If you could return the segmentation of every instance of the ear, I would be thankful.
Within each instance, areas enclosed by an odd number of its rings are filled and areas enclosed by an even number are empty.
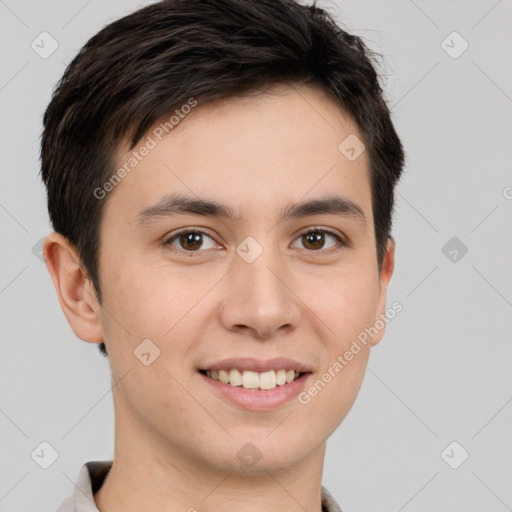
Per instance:
[[[46,237],[43,247],[43,252],[47,268],[51,276],[62,309],[74,333],[84,341],[92,343],[99,343],[103,341],[103,332],[101,327],[100,308],[94,287],[90,279],[86,274],[77,252],[73,245],[64,237],[58,233],[54,232]]]
[[[385,254],[383,260],[379,278],[379,295],[377,308],[375,322],[379,320],[384,324],[382,328],[378,329],[378,333],[372,338],[371,343],[372,346],[376,345],[383,337],[386,329],[385,315],[386,311],[386,306],[387,288],[394,270],[394,265],[395,243],[394,239],[390,237],[387,242]]]

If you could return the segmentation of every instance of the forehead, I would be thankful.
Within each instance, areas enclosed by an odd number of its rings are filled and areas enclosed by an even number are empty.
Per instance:
[[[244,212],[251,210],[259,216],[271,211],[282,217],[285,206],[308,198],[338,195],[360,205],[362,210],[368,207],[370,198],[368,160],[360,132],[355,122],[323,91],[315,87],[308,86],[299,88],[281,87],[256,95],[231,98],[191,109],[169,128],[170,115],[155,124],[132,151],[123,148],[118,152],[117,164],[119,169],[137,154],[136,165],[116,187],[109,198],[109,209],[123,210],[126,218],[134,219],[170,194],[180,194],[192,198],[217,198],[218,202],[232,207],[237,217],[244,217]],[[161,135],[167,125],[169,132]]]

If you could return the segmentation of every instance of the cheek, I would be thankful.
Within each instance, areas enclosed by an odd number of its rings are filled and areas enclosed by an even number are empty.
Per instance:
[[[182,286],[178,276],[170,276],[169,270],[151,268],[148,264],[125,257],[121,265],[113,263],[106,265],[110,270],[108,276],[104,281],[104,304],[106,309],[111,312],[112,320],[117,320],[128,332],[147,337],[160,334],[162,330],[171,328],[174,319],[186,305],[187,299],[180,289]]]
[[[139,263],[129,264],[127,257],[123,262],[123,267],[116,267],[106,280],[105,311],[104,317],[112,340],[113,350],[118,350],[120,358],[133,357],[132,353],[144,339],[150,339],[161,352],[160,361],[172,366],[176,360],[185,357],[185,352],[191,349],[194,343],[192,334],[201,320],[201,308],[213,295],[208,293],[220,279],[210,271],[201,271],[198,266],[195,270],[186,272],[181,268],[173,268],[164,264],[151,265]]]
[[[342,350],[334,352],[335,357],[324,367],[299,396],[299,407],[303,408],[305,421],[310,421],[312,430],[318,428],[318,418],[322,418],[322,434],[326,437],[330,436],[344,419],[353,405],[360,389],[368,360],[369,348],[362,346],[359,352],[352,354],[350,361],[345,358],[346,351]],[[349,352],[351,347],[346,347]]]
[[[377,272],[367,266],[363,268],[354,266],[348,269],[332,274],[329,279],[324,279],[318,291],[310,296],[308,300],[310,304],[315,304],[315,311],[328,327],[329,337],[333,349],[340,351],[363,331],[374,323],[378,304],[378,296],[379,286]]]
[[[378,302],[378,272],[369,258],[367,264],[355,265],[333,277],[324,287],[322,302],[325,323],[331,328],[326,342],[327,360],[320,372],[319,379],[313,385],[314,389],[306,390],[309,395],[317,393],[319,398],[311,398],[313,408],[318,407],[318,415],[323,411],[328,415],[328,423],[334,429],[349,411],[355,400],[361,385],[368,361],[370,349],[370,340],[365,330],[374,324]]]

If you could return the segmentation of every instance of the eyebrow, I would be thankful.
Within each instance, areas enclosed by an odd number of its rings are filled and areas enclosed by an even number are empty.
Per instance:
[[[229,206],[216,201],[203,198],[195,198],[179,194],[172,194],[165,197],[157,203],[141,211],[137,216],[135,222],[136,226],[142,226],[162,218],[167,218],[179,215],[192,215],[221,218],[237,221],[243,217]],[[362,208],[348,198],[336,195],[332,195],[327,197],[287,204],[280,213],[280,221],[317,215],[333,215],[358,219],[362,225],[366,227],[366,219]]]

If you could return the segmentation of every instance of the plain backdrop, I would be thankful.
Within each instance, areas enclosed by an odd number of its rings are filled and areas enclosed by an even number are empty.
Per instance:
[[[397,243],[395,272],[389,290],[389,304],[399,300],[404,308],[389,325],[383,341],[373,350],[362,388],[354,407],[328,443],[323,482],[346,512],[373,511],[456,511],[475,512],[512,510],[512,174],[511,170],[512,100],[512,2],[508,0],[416,0],[319,2],[333,12],[348,30],[363,37],[370,47],[384,54],[383,78],[394,121],[407,153],[407,168],[397,190],[397,205],[393,233]],[[61,310],[49,276],[39,253],[41,239],[51,231],[46,210],[46,194],[39,175],[39,141],[43,114],[55,84],[82,45],[103,26],[147,3],[139,0],[54,0],[50,1],[0,0],[0,355],[0,511],[53,511],[71,491],[83,462],[113,458],[114,417],[108,364],[95,347],[75,337]],[[52,445],[59,456],[51,466],[43,470],[31,457],[44,441]],[[44,59],[32,46],[44,36],[46,52],[57,42],[57,49]]]

